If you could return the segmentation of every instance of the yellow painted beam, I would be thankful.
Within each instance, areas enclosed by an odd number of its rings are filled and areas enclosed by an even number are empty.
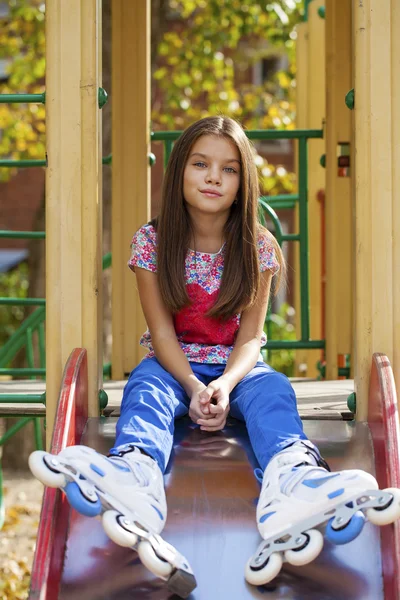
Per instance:
[[[392,132],[392,216],[393,262],[392,266],[393,296],[393,351],[392,364],[394,371],[394,376],[398,390],[400,386],[400,204],[399,200],[400,196],[400,75],[400,4],[392,1],[391,8],[391,63],[392,71],[391,75],[392,97],[392,120],[391,124]]]
[[[56,405],[64,366],[73,347],[86,347],[88,354],[89,391],[89,416],[98,415],[98,391],[102,384],[101,285],[101,218],[102,212],[101,189],[101,136],[100,111],[98,107],[98,89],[101,85],[99,54],[101,46],[101,0],[88,0],[83,3],[78,0],[50,0],[46,4],[46,106],[48,167],[46,173],[46,357],[47,442],[51,439]]]
[[[325,118],[325,24],[318,14],[318,8],[325,4],[313,2],[309,6],[308,21],[300,24],[297,28],[297,127],[321,129]],[[310,338],[315,339],[322,339],[322,226],[321,215],[322,207],[318,193],[325,188],[325,171],[320,165],[320,157],[325,151],[325,140],[313,140],[308,143],[308,175],[309,259],[310,326]],[[296,364],[297,374],[315,377],[319,374],[316,366],[321,357],[320,350],[297,350],[296,355]],[[297,318],[296,333],[300,337],[300,297],[299,252],[296,246],[295,259],[296,270],[295,297],[295,306]],[[296,213],[296,229],[298,229],[298,217]]]
[[[393,52],[398,49],[398,42],[393,43],[397,35],[393,24],[399,25],[398,10],[390,0],[366,0],[353,4],[354,18],[355,115],[355,327],[355,376],[358,419],[366,419],[370,367],[372,353],[378,351],[387,354],[398,373],[398,366],[394,352],[395,341],[394,334],[396,322],[398,331],[398,316],[394,314],[394,306],[398,306],[398,269],[398,258],[393,251],[398,248],[400,230],[395,228],[395,215],[398,225],[398,209],[393,209],[398,199],[395,194],[398,189],[398,152],[396,148],[398,140],[394,135],[394,127],[399,130],[393,116],[399,116],[395,104],[399,101],[397,80],[400,76],[398,57]]]
[[[121,380],[139,361],[145,352],[138,345],[140,336],[146,327],[135,285],[135,278],[127,266],[131,238],[137,229],[150,219],[150,170],[148,156],[150,149],[150,0],[114,0],[112,4],[112,83],[113,95],[112,128],[113,171],[112,176],[112,253],[113,257],[112,276],[112,378]]]
[[[320,156],[325,153],[325,140],[311,140],[309,144],[309,156],[308,160],[309,170],[308,208],[309,222],[309,282],[310,304],[310,333],[311,339],[319,339],[323,338],[322,331],[322,238],[323,234],[321,221],[323,206],[318,198],[319,192],[325,190],[325,171],[320,164]],[[308,77],[307,128],[318,129],[322,128],[326,113],[325,98],[325,22],[318,14],[318,7],[324,6],[324,2],[311,2],[308,11],[309,38],[308,43]],[[322,354],[319,350],[310,350],[307,354],[308,367],[307,372],[308,377],[316,377],[318,373],[316,365]]]
[[[351,9],[351,0],[326,0],[326,75],[328,83],[326,90],[327,113],[326,118],[326,189],[325,212],[326,268],[326,311],[325,315],[326,347],[326,379],[337,379],[338,354],[351,354],[353,333],[352,318],[353,265],[352,224],[351,177],[338,176],[338,144],[352,142],[351,112],[344,103],[345,96],[352,86]],[[355,169],[352,164],[350,175]]]

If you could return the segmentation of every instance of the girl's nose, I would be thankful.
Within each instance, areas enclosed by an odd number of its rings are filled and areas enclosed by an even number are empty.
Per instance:
[[[221,183],[221,179],[220,175],[219,170],[215,169],[210,169],[207,171],[206,178],[206,183],[215,185],[219,185]]]

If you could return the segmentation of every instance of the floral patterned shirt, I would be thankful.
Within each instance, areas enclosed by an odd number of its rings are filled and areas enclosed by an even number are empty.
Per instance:
[[[174,317],[174,323],[178,341],[189,361],[203,363],[226,363],[233,348],[234,342],[240,323],[240,314],[236,314],[227,320],[223,321],[214,317],[205,316],[207,312],[215,302],[219,291],[224,265],[225,245],[218,252],[213,254],[188,250],[185,265],[186,287],[191,304],[180,310]],[[146,224],[135,233],[131,245],[131,256],[127,265],[134,271],[136,266],[157,273],[157,233],[152,225]],[[265,236],[260,235],[258,242],[260,271],[270,270],[274,274],[278,271],[279,267],[273,247]],[[149,350],[146,358],[155,357],[150,334],[148,329],[141,338],[140,344]],[[264,335],[260,345],[267,343]]]

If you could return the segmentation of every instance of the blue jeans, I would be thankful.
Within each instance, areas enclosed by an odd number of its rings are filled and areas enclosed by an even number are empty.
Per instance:
[[[127,449],[131,446],[139,447],[157,461],[162,471],[166,469],[173,446],[174,420],[187,414],[190,402],[190,398],[176,379],[162,367],[156,358],[148,358],[143,360],[132,372],[125,387],[121,407],[121,414],[118,421],[115,445],[109,452],[113,454]],[[306,439],[297,409],[295,393],[287,377],[275,371],[265,363],[259,361],[254,368],[237,384],[230,394],[230,416],[245,421],[253,451],[260,467],[264,470],[271,458],[275,453],[299,439]],[[195,376],[206,385],[221,376],[225,368],[225,364],[212,364],[190,363]]]

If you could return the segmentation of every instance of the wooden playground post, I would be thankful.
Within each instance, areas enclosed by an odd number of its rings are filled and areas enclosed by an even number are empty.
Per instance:
[[[112,82],[113,98],[112,121],[112,266],[112,379],[122,379],[138,363],[144,353],[138,344],[140,336],[146,327],[141,309],[134,276],[128,269],[129,245],[135,231],[150,218],[150,168],[149,164],[150,136],[150,0],[114,0],[112,6]]]
[[[308,179],[309,183],[308,196],[309,231],[309,287],[310,309],[310,339],[322,339],[322,237],[324,233],[321,226],[321,211],[323,207],[318,198],[318,192],[325,189],[325,171],[320,164],[320,157],[325,151],[325,140],[310,140],[308,151]],[[321,129],[326,115],[325,98],[325,55],[323,51],[325,43],[325,22],[318,14],[319,7],[324,6],[324,2],[314,2],[309,3],[308,12],[309,38],[308,43],[308,79],[307,128],[314,129]],[[308,377],[316,377],[318,373],[316,365],[321,356],[321,350],[308,350],[307,354],[308,368],[307,373]]]
[[[389,0],[367,0],[353,4],[354,61],[355,83],[355,129],[354,133],[355,153],[355,253],[355,376],[357,399],[357,417],[365,421],[368,412],[367,403],[371,357],[374,352],[383,352],[393,361],[395,377],[399,383],[399,245],[400,235],[398,197],[399,191],[399,111],[397,106],[400,100],[399,87],[400,70],[398,32],[400,24],[399,7]]]
[[[74,347],[86,347],[88,357],[89,415],[94,417],[99,411],[98,391],[102,384],[102,189],[101,140],[101,113],[99,109],[98,97],[101,84],[101,0],[68,0],[50,0],[46,4],[46,105],[48,166],[46,172],[46,338],[47,356],[46,360],[47,444],[50,443],[64,366]]]
[[[340,167],[338,153],[350,151],[351,133],[351,112],[345,103],[345,96],[351,88],[351,2],[347,0],[326,0],[326,74],[329,84],[326,88],[326,192],[325,209],[326,269],[326,310],[325,314],[326,326],[326,379],[336,379],[338,374],[338,354],[352,354],[352,312],[353,265],[351,258],[353,254],[352,235],[352,222],[351,179],[354,175],[354,164],[350,164],[350,173]]]
[[[308,20],[298,25],[297,30],[297,125],[298,129],[322,129],[325,114],[325,58],[323,53],[325,24],[318,14],[318,9],[323,3],[311,2],[308,6]],[[311,140],[308,145],[308,178],[309,254],[310,328],[310,339],[322,339],[321,327],[322,317],[322,288],[321,284],[322,258],[321,204],[318,199],[318,192],[325,187],[325,173],[320,164],[320,158],[325,150],[325,140]],[[316,365],[321,356],[321,350],[296,350],[296,357],[297,370],[302,364],[307,365],[306,375],[310,377],[316,377],[318,373]],[[300,279],[297,268],[295,291],[295,305],[297,317],[296,336],[300,338]],[[299,264],[299,249],[296,245],[294,256],[296,268]],[[298,210],[296,209],[295,227],[298,231]],[[298,150],[295,155],[298,161]]]

